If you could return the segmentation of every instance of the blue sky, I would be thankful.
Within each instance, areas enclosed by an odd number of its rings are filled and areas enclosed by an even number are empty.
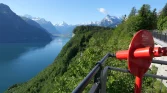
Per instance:
[[[99,21],[105,17],[107,13],[111,15],[120,17],[125,14],[129,14],[130,11],[133,6],[134,6],[138,9],[144,4],[149,4],[151,5],[151,9],[156,8],[157,10],[158,11],[162,9],[167,2],[166,0],[0,0],[0,3],[3,3],[9,5],[9,6],[15,13],[19,15],[23,15],[27,14],[31,15],[35,17],[40,17],[50,21],[54,24],[57,23],[64,21],[70,24],[75,24],[93,21]]]

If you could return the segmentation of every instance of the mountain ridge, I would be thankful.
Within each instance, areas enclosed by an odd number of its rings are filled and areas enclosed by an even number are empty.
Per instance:
[[[88,23],[84,23],[73,25],[67,23],[63,21],[61,23],[57,24],[53,24],[49,21],[47,21],[43,18],[37,17],[33,17],[30,15],[25,15],[23,16],[31,19],[35,21],[41,25],[41,26],[47,30],[50,30],[45,26],[44,25],[44,24],[51,25],[53,29],[53,25],[55,27],[54,31],[51,32],[54,32],[56,30],[60,33],[51,33],[54,34],[62,34],[69,35],[71,36],[73,32],[73,31],[77,26],[86,25],[98,26],[109,27],[114,27],[121,23],[122,22],[122,18],[114,16],[110,16],[109,13],[107,16],[106,14],[106,18],[105,16],[101,21],[97,21],[93,22],[92,21]]]
[[[42,27],[48,31],[49,33],[54,34],[60,34],[60,33],[54,26],[51,22],[44,19],[45,18],[36,17],[32,17],[31,15],[25,14],[27,15],[22,16],[28,18],[36,22]]]
[[[20,17],[10,9],[10,7],[4,4],[0,3],[0,21],[1,19],[0,26],[0,43],[22,42],[50,42],[52,39],[50,35],[48,33],[41,29],[34,26],[30,25],[26,22]]]

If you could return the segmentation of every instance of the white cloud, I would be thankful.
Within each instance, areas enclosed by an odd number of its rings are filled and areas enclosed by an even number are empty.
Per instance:
[[[102,13],[104,14],[108,14],[108,12],[103,8],[98,8],[97,10]]]

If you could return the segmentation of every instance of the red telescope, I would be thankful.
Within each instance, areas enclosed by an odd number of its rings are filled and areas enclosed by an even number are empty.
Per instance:
[[[116,58],[119,59],[124,59],[128,61],[128,68],[132,75],[136,76],[135,83],[135,93],[141,93],[142,84],[142,80],[143,76],[148,70],[152,61],[153,57],[156,57],[167,56],[167,47],[154,47],[154,43],[152,34],[149,31],[145,30],[139,30],[134,36],[129,46],[129,49],[127,50],[118,51],[116,54]]]
[[[121,59],[126,59],[128,62],[128,68],[132,75],[136,76],[135,83],[135,93],[141,93],[142,84],[142,80],[143,76],[147,71],[148,70],[150,65],[152,61],[152,59],[155,55],[157,57],[162,55],[162,51],[161,48],[158,47],[154,48],[154,43],[152,35],[149,31],[143,30],[141,30],[137,32],[134,36],[129,46],[129,48],[128,50],[118,51],[116,54],[116,58]],[[166,51],[165,48],[164,51]]]

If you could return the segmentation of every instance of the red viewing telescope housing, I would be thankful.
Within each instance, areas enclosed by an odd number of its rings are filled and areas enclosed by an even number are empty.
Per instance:
[[[145,30],[139,30],[134,36],[129,46],[129,49],[127,50],[118,51],[116,54],[116,58],[119,59],[123,60],[123,59],[128,61],[128,68],[132,75],[136,76],[135,83],[135,93],[141,93],[142,84],[142,80],[143,76],[148,70],[152,61],[153,57],[156,57],[167,56],[167,47],[154,47],[154,42],[152,34],[149,31]]]

